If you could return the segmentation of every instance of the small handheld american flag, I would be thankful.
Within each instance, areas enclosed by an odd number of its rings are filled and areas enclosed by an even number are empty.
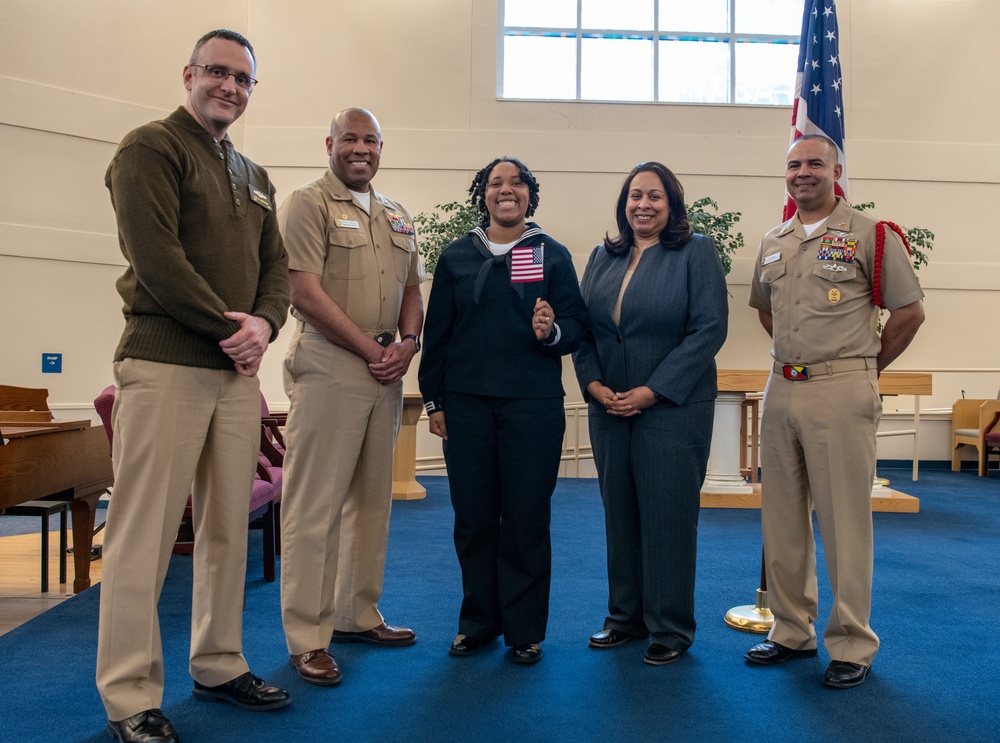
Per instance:
[[[521,283],[542,281],[544,277],[544,242],[536,246],[519,246],[511,249],[511,283]]]

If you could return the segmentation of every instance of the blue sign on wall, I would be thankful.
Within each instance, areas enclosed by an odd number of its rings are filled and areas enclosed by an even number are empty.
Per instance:
[[[62,353],[57,353],[55,354],[42,354],[42,373],[61,373],[62,369]]]

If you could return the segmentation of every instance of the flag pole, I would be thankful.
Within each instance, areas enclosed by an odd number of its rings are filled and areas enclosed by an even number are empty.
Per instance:
[[[842,70],[839,49],[839,30],[836,13],[836,0],[805,0],[797,66],[791,130],[791,143],[806,134],[820,134],[832,140],[838,149],[838,160],[842,168],[841,177],[835,185],[835,194],[846,199],[847,191],[847,169],[844,145],[845,135]],[[775,618],[768,607],[764,552],[762,548],[760,584],[756,592],[755,604],[733,607],[725,616],[725,624],[738,630],[763,634],[769,632]],[[796,211],[795,202],[786,194],[782,221],[790,220]]]
[[[768,606],[766,576],[763,549],[762,551],[760,579],[756,595],[755,604],[738,606],[731,609],[725,615],[725,622],[728,626],[740,631],[759,634],[765,634],[769,632],[773,624],[773,615]]]

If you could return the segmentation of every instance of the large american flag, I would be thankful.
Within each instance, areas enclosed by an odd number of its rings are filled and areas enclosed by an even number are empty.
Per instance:
[[[544,266],[544,243],[537,246],[523,246],[511,248],[511,283],[517,283],[542,281],[544,276],[543,270]]]
[[[796,82],[796,96],[793,110],[791,142],[806,134],[823,134],[837,144],[842,173],[835,187],[837,195],[847,197],[847,169],[844,148],[844,117],[842,72],[839,51],[839,33],[836,14],[835,0],[806,0],[801,34]],[[791,218],[796,209],[794,202],[786,193],[784,220]]]

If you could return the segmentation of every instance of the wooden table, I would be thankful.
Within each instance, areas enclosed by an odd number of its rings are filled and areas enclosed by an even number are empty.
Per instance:
[[[423,411],[422,395],[415,393],[405,393],[404,399],[401,425],[395,446],[393,460],[393,500],[410,500],[421,499],[426,496],[426,489],[416,481],[415,476],[417,424]]]
[[[715,423],[707,476],[702,491],[702,507],[760,508],[760,485],[746,482],[740,473],[739,462],[739,447],[747,444],[739,438],[742,403],[748,393],[763,392],[770,374],[769,370],[718,370],[719,397],[717,401]],[[920,396],[932,392],[931,373],[887,372],[879,378],[879,392],[883,395],[915,395],[914,428],[909,430],[886,432],[878,435],[914,435],[913,463],[913,480],[917,479],[919,456],[919,422]],[[920,500],[896,491],[882,488],[873,490],[873,511],[918,512]]]

